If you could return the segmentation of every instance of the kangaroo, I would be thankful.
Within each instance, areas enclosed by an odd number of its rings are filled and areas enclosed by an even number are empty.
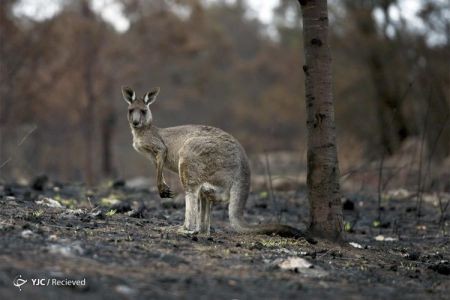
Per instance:
[[[300,231],[292,227],[278,224],[252,225],[245,222],[243,218],[244,210],[250,188],[250,175],[249,161],[243,148],[234,137],[218,128],[200,125],[188,125],[165,128],[159,128],[154,125],[150,107],[155,101],[160,89],[156,87],[147,92],[143,97],[137,98],[134,90],[128,87],[122,87],[123,98],[128,104],[128,118],[133,138],[133,147],[140,153],[155,163],[157,174],[157,187],[161,198],[173,197],[173,193],[165,181],[162,170],[166,168],[178,174],[185,193],[186,208],[183,229],[191,233],[195,232],[210,235],[211,207],[214,202],[223,201],[229,201],[229,218],[232,228],[239,233],[274,234],[297,237],[303,235]]]

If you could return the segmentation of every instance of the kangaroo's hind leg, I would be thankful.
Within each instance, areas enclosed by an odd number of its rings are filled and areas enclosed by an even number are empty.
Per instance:
[[[184,229],[188,231],[189,232],[193,232],[198,231],[198,224],[200,220],[199,211],[200,205],[199,200],[199,194],[198,189],[196,190],[187,190],[186,193],[186,207],[185,214]]]
[[[200,233],[208,235],[210,234],[211,216],[211,212],[212,204],[215,198],[215,190],[210,188],[206,186],[202,186],[200,190],[199,196],[200,206],[200,221],[197,225],[197,229]]]
[[[187,231],[193,233],[197,230],[200,219],[199,213],[200,207],[199,199],[200,185],[191,179],[190,170],[188,162],[180,156],[179,165],[179,172],[180,180],[182,184],[185,191],[185,218],[183,227],[182,231]]]

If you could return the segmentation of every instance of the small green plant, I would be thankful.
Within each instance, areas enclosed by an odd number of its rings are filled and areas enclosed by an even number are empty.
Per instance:
[[[112,206],[120,202],[114,195],[110,195],[107,197],[105,197],[100,200],[100,204],[103,206]]]
[[[24,219],[28,221],[35,222],[40,222],[42,219],[44,212],[42,209],[39,209],[32,212],[28,212],[24,215]]]
[[[268,192],[266,191],[261,191],[259,194],[260,197],[263,198],[267,198],[268,196]]]
[[[381,223],[379,220],[374,220],[372,224],[373,227],[378,228],[380,227]]]
[[[344,230],[347,232],[351,232],[352,230],[352,224],[349,222],[345,222],[344,226]]]
[[[60,203],[68,208],[72,209],[76,208],[76,204],[77,204],[76,200],[72,199],[62,199],[58,200]]]
[[[109,217],[110,217],[116,214],[117,210],[116,209],[113,209],[109,210],[107,213],[106,211],[106,216]]]
[[[45,212],[41,209],[34,211],[32,214],[33,217],[39,219],[37,218],[41,218],[43,215],[44,213]]]

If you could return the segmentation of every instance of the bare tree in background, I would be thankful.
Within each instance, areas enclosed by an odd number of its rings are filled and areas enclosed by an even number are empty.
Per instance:
[[[84,44],[84,58],[85,62],[83,74],[84,82],[84,90],[86,98],[86,103],[84,113],[84,125],[85,147],[85,177],[88,184],[92,184],[94,181],[95,163],[94,154],[94,142],[95,114],[97,103],[97,97],[95,89],[95,73],[98,61],[101,42],[101,34],[97,26],[93,28],[88,23],[93,22],[96,17],[93,12],[88,1],[84,0],[81,4],[81,11],[86,23],[84,35],[85,39]]]
[[[308,197],[310,205],[310,232],[315,235],[335,240],[341,239],[343,219],[340,197],[339,170],[337,155],[336,136],[332,90],[331,56],[328,41],[328,13],[327,0],[299,0],[301,6],[303,19],[303,33],[305,53],[305,64],[303,68],[306,80],[305,85],[307,117],[307,145],[308,149],[307,156],[307,173]]]
[[[113,145],[115,133],[115,128],[117,120],[117,116],[114,107],[111,103],[111,101],[104,101],[100,104],[98,109],[102,111],[102,118],[100,122],[100,130],[101,138],[100,153],[102,161],[101,164],[101,174],[107,178],[113,178],[117,175],[116,170],[114,164],[114,156]],[[114,81],[110,78],[107,79],[100,92],[102,96],[108,100],[113,99],[114,95],[112,94],[114,90]]]
[[[408,127],[407,120],[402,109],[407,81],[403,76],[406,72],[400,69],[400,58],[405,55],[398,51],[401,42],[401,38],[390,38],[388,32],[388,28],[393,28],[392,21],[388,12],[390,8],[398,4],[396,0],[371,1],[359,0],[345,0],[344,4],[348,13],[349,19],[355,23],[357,38],[363,39],[364,45],[368,48],[361,50],[362,56],[369,71],[374,87],[376,96],[375,103],[377,114],[380,138],[380,142],[383,153],[391,155],[399,149],[402,143],[411,133]],[[384,16],[385,20],[380,33],[374,15],[375,9],[380,9]],[[390,66],[395,64],[395,69]],[[396,64],[392,63],[396,59]]]

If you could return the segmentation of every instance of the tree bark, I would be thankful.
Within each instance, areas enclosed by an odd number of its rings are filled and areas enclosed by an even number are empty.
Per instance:
[[[84,75],[85,92],[87,100],[87,103],[84,112],[83,124],[85,144],[85,169],[84,167],[85,175],[85,179],[88,186],[92,185],[94,182],[94,135],[95,129],[94,114],[96,101],[94,91],[93,82],[93,78],[92,71],[93,65],[87,63]]]
[[[328,41],[328,21],[327,0],[299,0],[302,9],[303,23],[303,33],[305,52],[305,64],[303,68],[306,80],[305,84],[307,119],[307,175],[308,197],[310,205],[310,224],[309,231],[313,235],[339,241],[342,237],[343,218],[342,213],[342,207],[340,198],[339,169],[337,156],[336,135],[332,90],[331,56]]]
[[[113,147],[112,145],[114,129],[115,121],[115,116],[113,112],[109,112],[107,116],[103,119],[102,124],[102,171],[103,175],[110,178],[116,176],[113,164]]]
[[[94,156],[95,119],[96,103],[96,99],[94,83],[94,74],[98,57],[98,49],[99,49],[94,32],[90,28],[86,26],[84,34],[84,68],[83,72],[84,90],[87,104],[84,109],[83,127],[84,131],[85,147],[85,159],[84,164],[85,180],[88,186],[92,185],[94,182],[95,163]],[[81,3],[81,13],[88,23],[89,22],[94,20],[94,15],[89,5],[88,1],[84,0]]]
[[[398,67],[401,64],[398,57],[396,49],[400,44],[399,40],[392,39],[388,36],[387,31],[388,26],[392,25],[388,13],[389,9],[396,1],[388,0],[380,3],[376,2],[348,0],[344,2],[345,7],[349,14],[349,18],[354,22],[357,29],[362,38],[358,41],[364,44],[361,53],[367,53],[363,56],[372,81],[374,85],[375,96],[373,100],[377,111],[378,124],[380,140],[379,141],[380,149],[384,155],[392,155],[399,149],[403,141],[411,135],[411,131],[408,125],[408,119],[402,110],[403,102],[407,91],[397,88],[406,84],[400,84],[402,80],[406,83],[407,79],[399,76],[397,71],[389,66],[394,64]],[[377,31],[377,23],[373,15],[376,9],[381,9],[386,20],[383,26],[383,30],[381,34]]]

